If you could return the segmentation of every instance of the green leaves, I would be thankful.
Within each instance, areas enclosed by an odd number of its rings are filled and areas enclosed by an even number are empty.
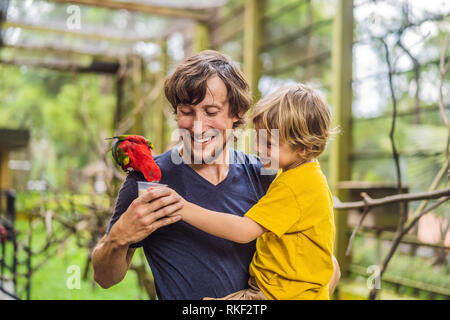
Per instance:
[[[90,163],[96,162],[101,156],[94,147],[99,140],[99,132],[104,131],[104,136],[111,135],[115,102],[115,97],[111,89],[111,80],[105,76],[93,75],[76,75],[40,69],[31,69],[0,65],[0,127],[30,129],[30,141],[32,169],[29,179],[34,180],[46,179],[53,187],[66,187],[69,181],[74,179],[81,183],[81,169]]]

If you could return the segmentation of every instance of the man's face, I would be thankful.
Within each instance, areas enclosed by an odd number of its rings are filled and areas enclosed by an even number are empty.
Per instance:
[[[233,128],[233,124],[239,118],[230,116],[230,110],[227,95],[227,90],[225,85],[219,77],[215,76],[207,80],[207,91],[204,98],[201,102],[194,106],[186,105],[181,105],[177,106],[177,120],[178,128],[187,130],[190,135],[189,139],[183,138],[183,150],[189,150],[194,163],[210,163],[221,154],[226,145],[227,138],[227,129],[229,132]]]

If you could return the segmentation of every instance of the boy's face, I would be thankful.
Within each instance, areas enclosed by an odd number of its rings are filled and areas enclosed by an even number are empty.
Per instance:
[[[264,168],[272,170],[277,169],[283,169],[284,171],[294,166],[302,160],[301,153],[297,150],[295,150],[289,145],[280,141],[277,134],[270,135],[266,132],[263,131],[266,129],[260,129],[256,126],[257,138],[257,142],[255,145],[258,155]],[[273,129],[272,133],[276,133]]]
[[[226,136],[227,128],[230,133],[234,123],[239,118],[230,116],[230,110],[227,95],[227,89],[224,83],[218,76],[210,78],[207,82],[207,91],[203,100],[196,105],[181,105],[177,107],[177,120],[178,128],[186,130],[191,136],[187,139],[183,139],[183,148],[190,151],[191,158],[194,162],[201,160],[201,163],[209,163],[212,159],[216,159],[222,152],[226,145],[228,137]]]

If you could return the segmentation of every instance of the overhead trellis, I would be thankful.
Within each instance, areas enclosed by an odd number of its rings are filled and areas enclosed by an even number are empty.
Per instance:
[[[166,40],[172,35],[178,32],[186,33],[198,24],[208,25],[211,18],[225,2],[221,0],[162,1],[150,0],[37,0],[30,1],[13,0],[0,0],[0,64],[44,68],[79,73],[95,73],[112,74],[116,77],[117,108],[113,125],[127,131],[141,133],[148,128],[161,143],[160,148],[166,144],[166,133],[160,132],[168,127],[164,124],[144,128],[142,121],[142,113],[144,101],[147,109],[159,108],[156,104],[161,104],[160,93],[154,88],[160,88],[157,78],[163,78],[168,69],[167,48]],[[131,113],[133,117],[132,126],[124,125],[126,119]]]
[[[112,58],[118,59],[131,55],[139,55],[145,58],[150,50],[145,50],[145,44],[158,44],[178,30],[184,30],[191,20],[203,22],[208,20],[213,13],[224,1],[183,1],[182,5],[177,1],[137,1],[51,0],[26,1],[12,0],[2,2],[2,31],[3,47],[7,49],[4,55],[0,55],[0,62],[15,64],[21,64],[30,59],[30,52],[38,57],[43,56],[64,56],[66,60],[79,55],[87,55],[98,61],[110,62]],[[64,70],[66,64],[59,61],[51,64],[56,67],[60,64]],[[28,65],[38,65],[34,58]],[[74,68],[78,68],[77,59],[74,59]],[[7,55],[15,57],[10,59]]]

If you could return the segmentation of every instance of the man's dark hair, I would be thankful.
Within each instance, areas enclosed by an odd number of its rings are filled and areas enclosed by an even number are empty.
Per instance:
[[[165,94],[172,107],[176,114],[178,105],[195,105],[199,103],[204,99],[207,89],[207,81],[214,76],[218,76],[223,82],[227,89],[227,97],[230,109],[230,116],[240,118],[234,123],[233,128],[239,127],[245,123],[244,118],[244,114],[249,110],[251,103],[251,97],[249,85],[244,75],[239,69],[236,64],[232,62],[219,52],[211,50],[205,50],[186,59],[180,63],[172,75],[167,78],[165,82]]]

